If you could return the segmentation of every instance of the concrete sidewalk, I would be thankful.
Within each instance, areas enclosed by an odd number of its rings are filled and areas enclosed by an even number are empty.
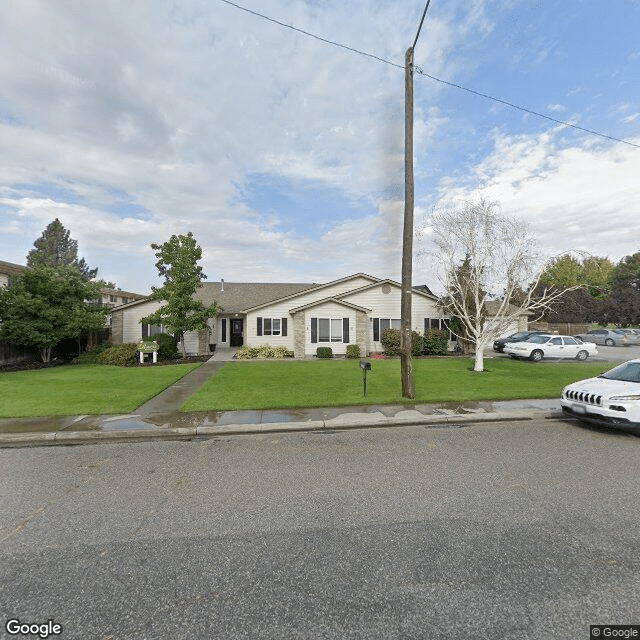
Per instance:
[[[524,400],[493,402],[442,403],[438,404],[336,407],[281,410],[235,411],[181,413],[179,409],[190,396],[231,359],[231,354],[218,354],[130,414],[126,415],[48,417],[44,418],[0,419],[0,447],[133,441],[156,439],[190,439],[196,437],[211,437],[235,434],[384,427],[418,425],[432,426],[443,425],[453,426],[465,423],[504,420],[521,420],[559,416],[561,412],[559,399],[547,400]]]

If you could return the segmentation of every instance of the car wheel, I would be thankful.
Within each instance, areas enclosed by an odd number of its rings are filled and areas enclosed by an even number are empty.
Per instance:
[[[582,350],[577,353],[576,358],[578,360],[583,361],[587,360],[588,356],[589,355],[587,351]]]
[[[537,362],[541,361],[543,358],[543,352],[540,350],[536,349],[531,353],[529,357],[532,361]]]
[[[605,341],[605,345],[608,346],[614,346],[615,344],[614,340],[610,338],[607,338]]]

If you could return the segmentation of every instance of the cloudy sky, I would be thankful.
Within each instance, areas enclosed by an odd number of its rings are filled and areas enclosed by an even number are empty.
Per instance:
[[[383,60],[323,42],[220,0],[5,0],[0,18],[0,259],[22,264],[43,228],[57,216],[71,233],[88,263],[123,289],[144,293],[159,282],[151,244],[192,230],[203,250],[203,267],[210,280],[323,282],[358,271],[399,279],[403,201],[404,54],[416,35],[425,0],[238,0],[237,5]],[[629,143],[615,142],[415,73],[415,122],[416,228],[421,227],[438,204],[483,198],[501,202],[502,212],[531,223],[543,251],[549,255],[576,249],[617,260],[640,249],[640,2],[636,0],[432,0],[415,53],[415,63],[424,74]],[[415,258],[413,282],[433,284],[428,260]],[[427,242],[417,238],[416,254]]]

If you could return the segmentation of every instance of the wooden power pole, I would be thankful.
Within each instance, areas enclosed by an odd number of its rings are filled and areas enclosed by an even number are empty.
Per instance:
[[[400,352],[402,397],[409,398],[415,398],[412,361],[412,324],[411,320],[412,312],[412,269],[413,245],[414,191],[413,155],[413,62],[414,50],[412,46],[406,51],[405,60],[405,190],[402,265],[401,294],[401,329]]]
[[[427,0],[420,24],[413,45],[406,51],[405,58],[405,190],[402,265],[401,298],[401,325],[400,348],[402,397],[411,399],[415,397],[412,361],[412,288],[413,235],[414,217],[414,181],[413,158],[413,89],[414,51],[430,2]]]

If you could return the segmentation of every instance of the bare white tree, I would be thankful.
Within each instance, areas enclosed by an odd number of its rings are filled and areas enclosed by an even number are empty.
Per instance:
[[[423,236],[429,236],[435,246],[434,261],[441,266],[441,273],[437,275],[446,293],[440,304],[443,311],[460,322],[462,329],[454,334],[460,339],[469,340],[475,348],[474,371],[484,371],[483,350],[509,331],[524,313],[539,319],[547,308],[566,291],[553,288],[536,290],[544,267],[535,239],[525,223],[501,215],[498,204],[482,201],[475,203],[464,203],[462,207],[441,208],[434,213],[422,229]]]

